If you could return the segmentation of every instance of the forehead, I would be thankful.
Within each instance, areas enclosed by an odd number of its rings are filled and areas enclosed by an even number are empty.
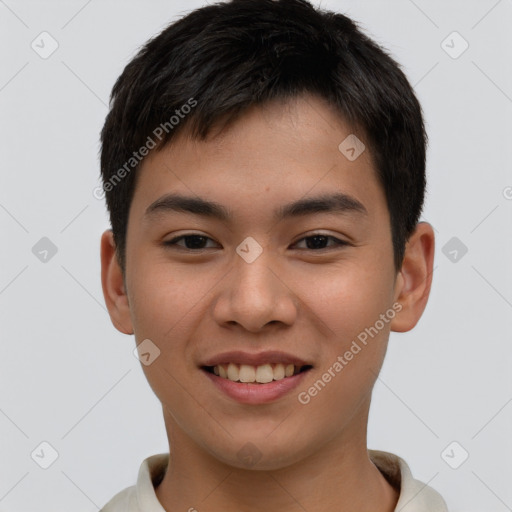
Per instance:
[[[256,213],[271,203],[289,203],[300,198],[338,192],[351,196],[365,206],[370,202],[370,209],[384,200],[369,151],[364,143],[364,135],[355,132],[323,101],[313,96],[304,96],[285,102],[275,102],[250,108],[233,123],[222,130],[214,129],[206,140],[193,139],[187,131],[181,132],[164,148],[147,156],[139,170],[133,208],[145,209],[166,194],[177,192],[190,196],[196,196]],[[265,203],[256,199],[265,197]]]

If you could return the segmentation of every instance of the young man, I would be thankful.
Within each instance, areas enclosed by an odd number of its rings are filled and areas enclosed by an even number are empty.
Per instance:
[[[103,508],[104,512],[236,511],[443,512],[447,506],[436,491],[413,479],[406,462],[392,454],[367,449],[366,432],[372,390],[384,358],[390,331],[412,330],[426,306],[432,279],[434,237],[431,225],[419,221],[425,189],[425,134],[420,105],[399,66],[344,15],[319,11],[304,0],[235,0],[198,9],[152,38],[126,68],[113,88],[111,109],[102,132],[101,171],[113,228],[102,236],[102,286],[112,322],[123,333],[134,334],[145,375],[162,405],[170,453],[151,456],[142,463],[136,486],[123,490]]]

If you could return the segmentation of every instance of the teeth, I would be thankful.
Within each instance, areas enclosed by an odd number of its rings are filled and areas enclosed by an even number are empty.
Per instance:
[[[274,372],[270,364],[264,364],[256,368],[255,377],[256,382],[261,383],[268,383],[274,381]]]
[[[226,378],[234,382],[251,383],[257,382],[262,384],[283,379],[283,378],[292,376],[300,371],[292,364],[284,365],[280,363],[272,365],[270,364],[265,364],[257,366],[247,365],[238,365],[230,362],[228,365],[218,365],[213,368],[213,373],[223,378]]]
[[[245,365],[241,365],[240,367],[239,376],[239,380],[242,382],[254,382],[256,379],[256,372],[254,367],[253,366]]]
[[[273,378],[276,380],[280,380],[284,378],[285,376],[285,368],[283,364],[276,364],[274,368]]]
[[[227,371],[227,375],[228,379],[234,381],[238,381],[239,379],[239,366],[232,363],[231,362],[228,366]]]

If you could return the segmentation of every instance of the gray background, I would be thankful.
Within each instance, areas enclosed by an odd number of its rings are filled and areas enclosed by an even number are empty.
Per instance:
[[[140,45],[184,12],[204,4],[200,1],[0,1],[0,134],[1,148],[0,231],[2,235],[0,278],[1,367],[0,372],[0,511],[95,511],[123,487],[134,484],[140,463],[151,454],[168,451],[160,408],[133,353],[134,339],[120,334],[111,325],[103,303],[99,273],[99,237],[108,224],[104,204],[91,193],[99,183],[98,142],[112,84]],[[434,280],[430,302],[417,328],[409,334],[392,334],[387,359],[375,389],[369,428],[369,447],[393,452],[407,459],[415,477],[435,487],[446,499],[452,511],[512,511],[512,435],[511,331],[512,295],[512,157],[512,0],[450,1],[403,0],[383,1],[329,0],[321,5],[350,15],[401,62],[422,103],[430,139],[428,159],[429,192],[423,219],[433,223],[437,237]],[[51,50],[52,39],[58,42],[57,50],[44,60],[39,53]],[[48,442],[59,456],[46,470],[39,466],[52,463],[52,450],[41,442]],[[43,237],[50,239],[58,251],[53,253]]]

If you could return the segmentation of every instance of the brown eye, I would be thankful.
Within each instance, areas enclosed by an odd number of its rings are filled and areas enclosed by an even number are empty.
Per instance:
[[[314,250],[318,250],[334,248],[346,245],[350,245],[348,243],[335,237],[327,235],[321,234],[315,234],[311,236],[305,237],[295,244],[296,245],[306,240],[306,249]],[[328,246],[329,241],[333,241],[334,243]]]
[[[193,250],[199,250],[208,248],[212,248],[205,245],[210,241],[214,242],[212,239],[203,235],[192,234],[188,235],[182,235],[164,243],[167,246],[177,246],[182,247],[186,249]]]

